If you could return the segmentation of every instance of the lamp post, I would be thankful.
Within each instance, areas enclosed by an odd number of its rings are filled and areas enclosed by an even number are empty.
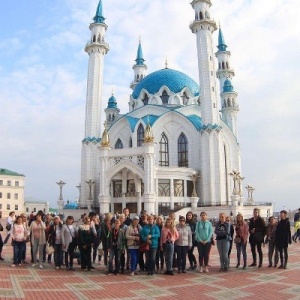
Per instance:
[[[59,182],[56,182],[58,185],[60,189],[60,194],[57,202],[58,206],[58,209],[63,209],[64,202],[63,200],[62,189],[63,187],[66,183],[64,181],[60,180]]]
[[[93,201],[92,194],[92,188],[95,182],[93,181],[95,180],[89,179],[89,180],[85,182],[88,184],[89,188],[89,196],[87,201],[88,207],[89,212],[91,210],[91,206]]]
[[[253,192],[255,189],[254,187],[249,184],[245,187],[248,192],[248,197],[247,201],[252,203],[254,202],[253,197]]]
[[[80,183],[75,187],[77,187],[79,192],[78,201],[76,202],[80,203],[81,193],[81,184]]]
[[[192,175],[188,176],[191,178],[193,185],[193,189],[191,197],[191,206],[192,208],[196,208],[197,206],[197,202],[198,204],[199,199],[197,195],[196,186],[197,178],[199,177],[197,172],[195,170]]]

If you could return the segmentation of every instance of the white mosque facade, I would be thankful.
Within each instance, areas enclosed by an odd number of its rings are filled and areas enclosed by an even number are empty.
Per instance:
[[[102,212],[119,212],[126,206],[134,213],[145,209],[149,213],[161,213],[166,210],[177,210],[184,207],[231,205],[234,183],[229,174],[232,170],[241,173],[241,162],[237,128],[237,117],[239,110],[237,94],[234,90],[232,80],[235,74],[230,62],[231,53],[227,49],[221,29],[218,33],[218,45],[215,49],[213,41],[213,34],[217,29],[216,23],[210,16],[210,8],[212,4],[210,0],[192,0],[191,5],[195,13],[195,19],[190,25],[190,29],[196,38],[199,78],[193,79],[179,71],[167,67],[146,75],[147,68],[143,55],[141,41],[138,46],[137,55],[133,68],[134,78],[130,85],[132,91],[129,101],[129,111],[121,115],[117,102],[117,95],[113,95],[107,100],[102,98],[103,90],[103,67],[109,47],[104,38],[107,28],[102,12],[102,1],[100,0],[97,9],[94,22],[90,24],[91,38],[85,49],[89,56],[87,87],[85,134],[82,141],[81,180],[79,206],[98,209]],[[106,120],[101,120],[101,113],[104,108]],[[106,128],[102,134],[100,127],[105,121]],[[242,201],[241,193],[236,193],[236,199]]]

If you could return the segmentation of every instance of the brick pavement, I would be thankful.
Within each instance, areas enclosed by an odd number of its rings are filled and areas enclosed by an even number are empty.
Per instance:
[[[97,265],[93,272],[85,272],[80,270],[79,266],[75,262],[76,271],[54,270],[54,264],[45,264],[44,269],[34,268],[30,264],[11,268],[12,248],[9,244],[3,251],[4,261],[0,262],[0,299],[38,299],[49,300],[58,299],[63,300],[84,299],[161,299],[189,299],[212,299],[256,299],[271,299],[275,300],[286,299],[296,300],[300,299],[300,288],[298,275],[300,271],[300,243],[289,246],[289,257],[288,270],[267,268],[267,248],[264,248],[264,265],[262,269],[250,268],[244,270],[235,268],[236,260],[236,253],[234,248],[231,257],[231,267],[228,273],[219,273],[218,255],[216,247],[212,248],[209,273],[189,272],[185,274],[175,274],[175,276],[169,276],[157,274],[153,276],[137,275],[132,277],[127,274],[116,276],[105,276],[103,265]],[[251,255],[248,248],[248,264],[251,263]]]

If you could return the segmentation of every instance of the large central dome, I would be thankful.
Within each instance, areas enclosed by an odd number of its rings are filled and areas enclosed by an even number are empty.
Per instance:
[[[187,75],[179,71],[171,69],[166,68],[161,70],[153,72],[147,76],[142,80],[139,83],[135,88],[132,95],[134,99],[137,99],[144,88],[148,93],[153,95],[159,91],[162,86],[167,86],[173,93],[177,93],[181,92],[184,88],[188,88],[190,90],[191,94],[195,96],[199,96],[199,85],[191,78]]]

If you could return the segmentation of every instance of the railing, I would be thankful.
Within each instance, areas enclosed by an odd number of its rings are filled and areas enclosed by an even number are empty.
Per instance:
[[[123,162],[131,162],[135,164],[143,169],[144,169],[144,158],[142,155],[138,155],[136,156],[117,156],[111,157],[109,158],[109,162],[111,167],[115,166],[120,163]]]

